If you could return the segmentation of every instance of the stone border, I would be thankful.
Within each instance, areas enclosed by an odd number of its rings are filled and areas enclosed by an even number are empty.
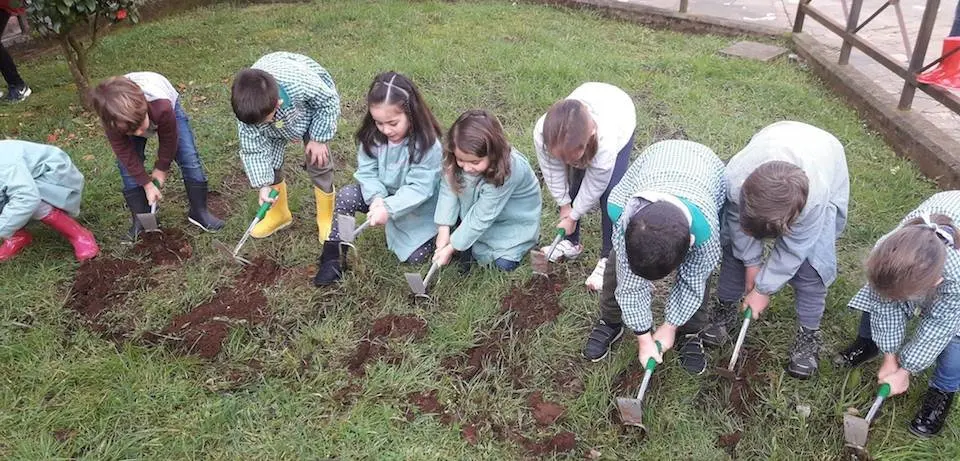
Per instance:
[[[942,189],[960,189],[960,144],[915,111],[902,111],[897,108],[897,100],[862,73],[850,65],[837,64],[836,53],[807,34],[801,33],[792,35],[795,49],[817,75],[849,104],[857,110],[859,115],[891,145],[897,154],[910,160],[929,178],[935,181]]]
[[[746,36],[781,39],[789,38],[790,29],[757,24],[753,24],[712,16],[689,13],[683,13],[673,10],[646,5],[613,0],[524,0],[530,3],[546,4],[598,12],[606,16],[636,23],[655,28],[688,33],[730,36]]]

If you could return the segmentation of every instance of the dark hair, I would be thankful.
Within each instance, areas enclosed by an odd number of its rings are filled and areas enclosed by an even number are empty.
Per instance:
[[[441,136],[442,131],[439,123],[424,100],[415,84],[402,74],[391,71],[377,75],[368,90],[366,99],[367,109],[360,127],[356,133],[355,138],[368,156],[375,157],[375,146],[387,143],[387,137],[378,130],[369,109],[373,105],[386,104],[399,106],[408,118],[410,125],[408,136],[412,138],[408,143],[410,163],[419,163],[423,155]]]
[[[930,220],[952,236],[954,244],[950,245],[942,239],[932,227],[924,223],[922,218],[916,218],[907,222],[899,229],[877,245],[871,252],[865,264],[869,283],[876,292],[886,298],[899,301],[907,300],[930,291],[942,276],[948,249],[956,249],[960,243],[953,221],[945,215],[933,214]]]
[[[505,136],[502,126],[497,118],[485,110],[467,110],[454,123],[449,130],[444,145],[444,165],[448,180],[455,192],[459,194],[462,190],[462,170],[457,163],[455,154],[456,150],[479,157],[489,157],[490,165],[483,175],[484,179],[498,187],[502,186],[506,179],[510,175],[511,153],[511,147]]]
[[[579,101],[571,99],[564,99],[552,105],[544,117],[543,132],[543,140],[546,150],[552,155],[558,158],[568,165],[583,168],[590,164],[597,153],[598,145],[597,135],[592,130],[591,124],[592,118],[584,104]],[[582,152],[582,156],[578,160],[572,157]]]
[[[740,225],[744,232],[757,239],[776,238],[786,234],[806,205],[809,189],[809,181],[804,171],[797,166],[784,161],[771,161],[758,166],[744,181],[740,193]]]
[[[267,72],[259,69],[244,68],[235,75],[231,90],[231,102],[233,110],[238,120],[247,124],[257,124],[261,123],[276,109],[279,98],[279,87],[274,77]]]
[[[682,211],[669,202],[660,201],[649,204],[638,211],[629,221],[625,234],[626,255],[631,272],[647,280],[658,280],[670,274],[682,263],[690,247],[690,229],[688,221]]]
[[[106,128],[126,134],[138,129],[148,115],[148,103],[141,87],[131,80],[123,76],[114,76],[106,79],[95,87],[90,93],[92,105]]]

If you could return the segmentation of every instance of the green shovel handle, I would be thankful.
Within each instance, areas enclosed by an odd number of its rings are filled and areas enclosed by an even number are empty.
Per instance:
[[[646,368],[646,370],[651,372],[655,369],[657,364],[655,360],[651,357],[652,358],[649,358],[645,368]],[[662,346],[660,342],[659,341],[655,341],[655,345],[657,346],[658,352],[662,352]]]
[[[887,383],[883,383],[880,387],[877,393],[877,396],[885,399],[890,395],[891,389],[890,385]]]
[[[557,228],[556,231],[556,235],[561,238],[564,238],[566,235],[566,233],[564,229],[562,228]]]
[[[265,216],[267,212],[272,205],[272,202],[264,202],[260,207],[256,215],[258,220],[262,220]],[[279,191],[275,189],[272,189],[269,195],[268,194],[269,198],[275,198],[279,195]]]
[[[744,319],[751,318],[752,316],[752,310],[750,306],[746,306],[746,307],[743,312],[743,317]]]
[[[156,188],[160,189],[161,187],[161,186],[160,182],[156,179],[152,179],[152,183],[154,184]]]

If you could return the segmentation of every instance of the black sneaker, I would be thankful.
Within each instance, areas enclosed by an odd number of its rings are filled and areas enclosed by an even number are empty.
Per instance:
[[[797,335],[796,340],[790,353],[790,359],[787,369],[788,374],[799,379],[807,379],[811,377],[816,373],[818,366],[819,351],[822,346],[822,339],[820,330],[810,330],[800,325]]]
[[[836,367],[843,368],[848,368],[855,367],[876,358],[880,355],[878,346],[872,339],[864,338],[858,336],[854,342],[834,357],[833,363]]]
[[[737,321],[740,317],[737,302],[724,302],[716,300],[714,305],[710,323],[699,333],[703,344],[709,347],[718,347],[731,340],[731,331],[736,327]]]
[[[17,86],[12,86],[8,87],[8,93],[5,98],[7,102],[19,102],[24,100],[32,94],[32,90],[25,84]]]
[[[704,373],[707,366],[707,362],[701,338],[696,334],[691,334],[684,337],[678,351],[680,355],[681,366],[688,372],[695,375],[700,375]]]
[[[593,362],[597,362],[604,359],[608,354],[613,343],[620,339],[623,333],[623,328],[622,324],[611,325],[599,319],[591,332],[583,349],[582,354],[584,358]]]
[[[920,409],[909,426],[910,432],[919,437],[928,438],[937,435],[942,429],[948,415],[953,399],[955,393],[944,392],[930,386],[927,391]]]
[[[331,285],[339,281],[342,277],[343,272],[346,270],[346,258],[349,247],[344,247],[341,249],[340,241],[334,240],[328,240],[324,242],[321,255],[318,262],[318,271],[313,280],[314,285],[318,287]]]

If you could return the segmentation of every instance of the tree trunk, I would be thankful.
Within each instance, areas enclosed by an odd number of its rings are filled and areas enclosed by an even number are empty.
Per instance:
[[[86,110],[92,110],[92,105],[89,96],[89,82],[86,65],[86,50],[71,37],[68,33],[59,35],[58,41],[65,56],[70,71],[77,89],[79,98],[82,105]]]

